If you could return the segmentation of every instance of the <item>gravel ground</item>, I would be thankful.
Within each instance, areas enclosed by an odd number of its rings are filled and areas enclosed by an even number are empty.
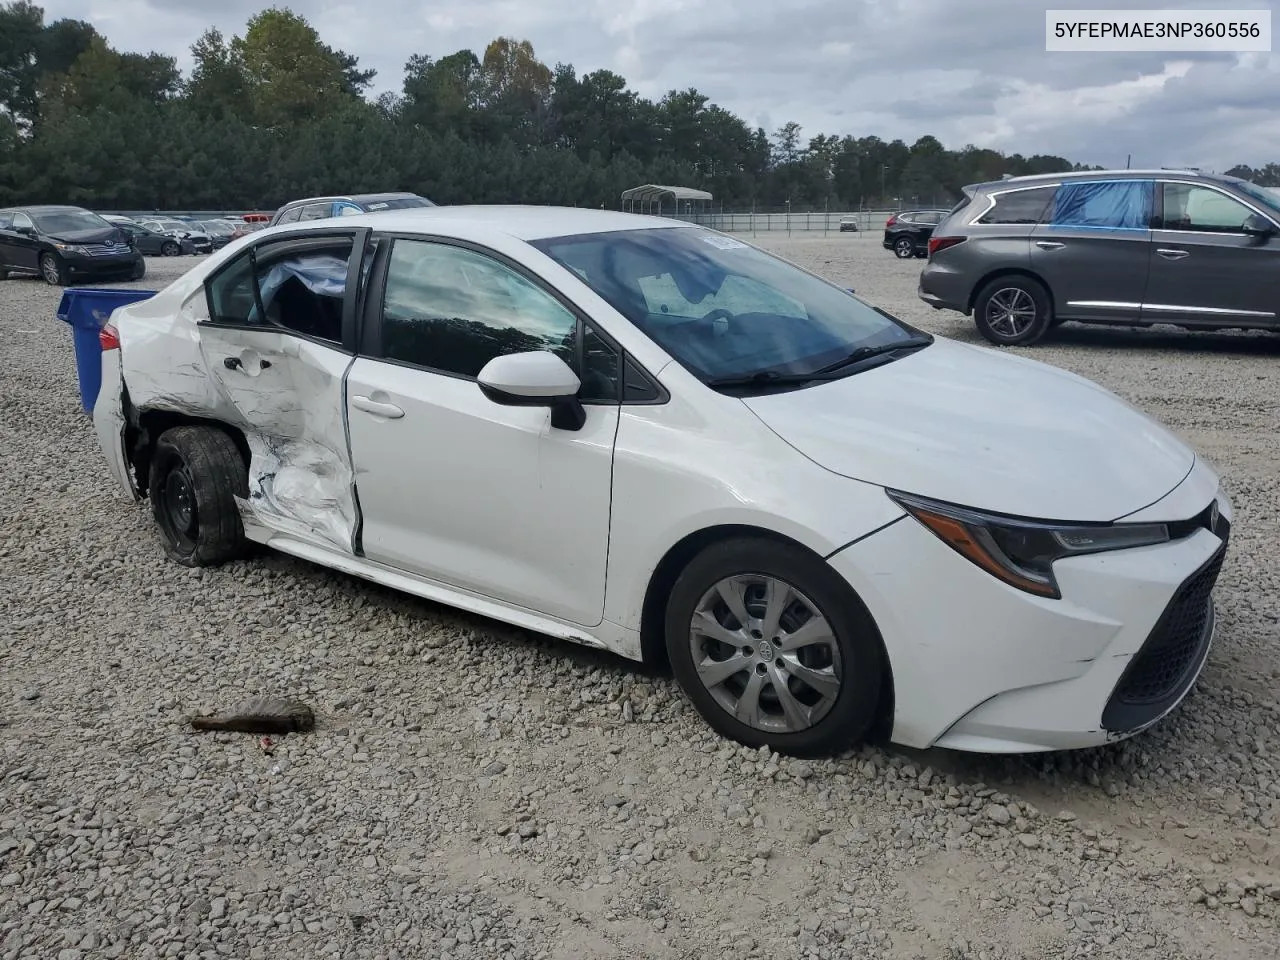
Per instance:
[[[1237,508],[1235,544],[1220,584],[1220,636],[1201,684],[1176,715],[1136,740],[1098,751],[1009,759],[865,749],[835,761],[807,764],[743,749],[714,737],[665,680],[601,654],[530,636],[277,555],[196,573],[164,561],[146,515],[113,486],[77,397],[69,331],[53,317],[60,292],[35,281],[0,282],[0,879],[0,956],[75,960],[99,957],[644,958],[989,958],[1039,957],[1274,958],[1280,950],[1280,743],[1278,594],[1276,337],[1061,329],[1053,342],[1024,352],[1094,378],[1165,420],[1221,467]],[[871,237],[760,237],[760,241],[935,332],[976,342],[971,322],[930,310],[913,295],[920,262],[898,262]],[[187,733],[183,717],[266,692],[304,696],[322,717],[316,733],[283,738],[269,755],[248,735]],[[153,261],[147,287],[192,261]]]

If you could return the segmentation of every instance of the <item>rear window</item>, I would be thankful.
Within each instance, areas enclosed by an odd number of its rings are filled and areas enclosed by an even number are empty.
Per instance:
[[[1059,188],[1055,185],[1051,186],[1014,190],[998,194],[995,198],[995,205],[976,221],[981,224],[1033,225],[1040,223],[1045,210]]]

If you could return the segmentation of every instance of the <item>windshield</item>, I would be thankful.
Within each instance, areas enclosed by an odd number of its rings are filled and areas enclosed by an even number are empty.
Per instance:
[[[1236,180],[1234,185],[1238,190],[1257,202],[1273,215],[1280,216],[1280,196],[1268,189],[1244,180]]]
[[[113,226],[95,213],[86,212],[64,212],[33,215],[32,219],[42,233],[54,235],[109,228]]]
[[[147,222],[147,225],[155,229],[163,231],[174,230],[191,230],[190,225],[177,220],[155,220]]]
[[[600,233],[532,241],[532,245],[577,274],[593,290],[702,380],[717,380],[756,375],[804,376],[840,362],[862,347],[875,348],[918,338],[920,333],[882,313],[842,289],[739,240],[700,228],[684,226]]]
[[[362,203],[364,210],[369,212],[398,209],[429,207],[436,205],[425,198],[415,196],[380,200]]]
[[[204,221],[200,224],[208,233],[215,233],[221,235],[229,235],[235,232],[235,228],[229,224],[216,221]]]

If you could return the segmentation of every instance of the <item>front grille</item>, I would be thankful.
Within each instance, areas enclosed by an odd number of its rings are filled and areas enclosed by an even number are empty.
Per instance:
[[[1225,541],[1213,558],[1183,584],[1169,604],[1144,645],[1130,662],[1115,689],[1102,716],[1102,727],[1114,731],[1131,730],[1143,725],[1163,713],[1192,683],[1211,639],[1212,593],[1225,558],[1226,546]]]

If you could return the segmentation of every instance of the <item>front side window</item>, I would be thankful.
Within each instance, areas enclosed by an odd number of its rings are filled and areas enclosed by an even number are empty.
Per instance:
[[[14,214],[12,223],[15,229],[34,229],[34,225],[30,217],[24,213],[19,212]]]
[[[240,325],[277,327],[337,345],[342,342],[342,318],[350,258],[354,244],[350,237],[320,237],[265,243],[242,255],[217,274],[207,285],[212,322]]]
[[[399,239],[394,242],[389,262],[383,304],[382,353],[388,359],[473,379],[491,359],[504,354],[545,350],[555,353],[572,366],[576,365],[578,317],[534,283],[494,259],[465,248],[435,242]]]
[[[1192,184],[1178,183],[1162,183],[1163,205],[1162,225],[1165,230],[1241,234],[1245,223],[1255,212],[1237,200],[1217,190]]]
[[[578,235],[532,241],[532,245],[576,274],[594,291],[700,379],[715,380],[771,374],[806,376],[845,360],[861,347],[876,348],[919,340],[920,334],[830,283],[739,240],[698,227],[681,226]]]
[[[1048,213],[1047,222],[1056,227],[1134,230],[1146,231],[1150,229],[1154,208],[1154,181],[1105,180],[1101,181],[1067,181],[1059,188]]]
[[[1236,190],[1240,192],[1260,206],[1274,218],[1280,218],[1280,193],[1273,188],[1265,188],[1248,181],[1233,179],[1229,181]]]
[[[294,207],[285,211],[280,217],[278,221],[280,224],[297,222],[302,211],[302,207]]]
[[[1011,191],[995,195],[995,205],[976,222],[983,224],[1034,225],[1040,223],[1045,212],[1058,189],[1056,185]]]

